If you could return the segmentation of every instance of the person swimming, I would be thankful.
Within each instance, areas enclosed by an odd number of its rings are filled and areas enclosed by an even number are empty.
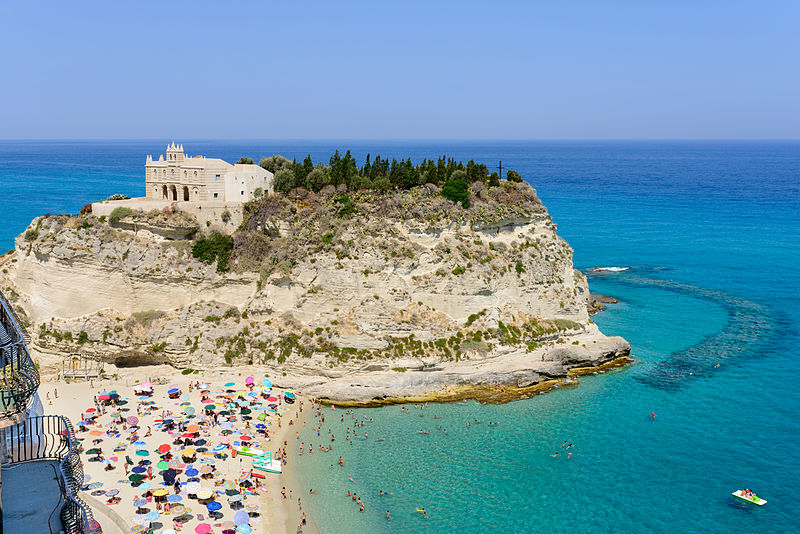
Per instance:
[[[557,457],[559,454],[559,452],[554,453],[556,454],[552,454],[549,456],[553,457]]]

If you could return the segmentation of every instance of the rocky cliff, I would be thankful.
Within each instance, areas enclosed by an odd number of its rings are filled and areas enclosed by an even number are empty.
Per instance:
[[[246,206],[244,223],[234,235],[228,271],[192,255],[198,241],[173,238],[190,236],[193,222],[174,208],[148,214],[136,213],[110,220],[89,215],[38,217],[16,241],[16,251],[2,257],[2,285],[27,316],[35,350],[44,366],[58,364],[62,355],[81,352],[121,367],[161,363],[196,369],[225,365],[263,365],[282,380],[333,400],[373,401],[380,398],[419,397],[447,388],[504,383],[523,388],[568,374],[570,368],[596,367],[628,356],[629,346],[623,339],[605,337],[590,320],[587,308],[590,296],[585,276],[573,268],[571,247],[556,234],[556,227],[530,185],[506,182],[489,189],[479,181],[471,186],[469,208],[447,201],[433,184],[395,193],[361,192],[349,193],[329,187],[317,194],[302,190],[271,196]]]

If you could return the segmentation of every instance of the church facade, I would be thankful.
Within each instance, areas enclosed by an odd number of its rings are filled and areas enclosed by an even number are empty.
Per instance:
[[[167,146],[166,154],[155,160],[149,154],[146,159],[146,199],[151,200],[158,200],[202,202],[222,201],[227,202],[245,202],[253,199],[255,192],[259,189],[265,194],[273,192],[273,174],[258,165],[252,164],[231,164],[221,159],[202,156],[187,157],[182,146],[173,143]]]

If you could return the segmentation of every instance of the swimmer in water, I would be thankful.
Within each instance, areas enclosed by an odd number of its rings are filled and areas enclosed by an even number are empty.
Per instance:
[[[650,413],[652,420],[655,420],[656,416],[654,412],[652,410]]]
[[[557,452],[555,454],[549,455],[552,457],[556,457],[560,454]]]
[[[387,520],[391,520],[391,518],[389,510],[386,510],[385,516]]]
[[[568,452],[568,459],[571,458],[572,454],[571,452]]]
[[[383,438],[382,436],[378,438],[377,441],[384,441],[384,436]]]
[[[565,441],[561,446],[562,448],[567,445],[568,441]]]

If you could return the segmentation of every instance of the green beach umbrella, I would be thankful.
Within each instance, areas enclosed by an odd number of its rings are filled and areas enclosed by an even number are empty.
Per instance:
[[[251,413],[252,411],[251,409],[247,408],[242,408],[240,413],[246,415]]]
[[[169,465],[167,461],[162,460],[157,463],[156,466],[159,469],[167,469]]]
[[[266,413],[263,412],[259,414],[256,419],[260,421],[265,421],[266,417]]]
[[[209,405],[205,405],[204,408],[206,410],[214,410],[216,409],[216,405],[212,404],[207,404]]]
[[[87,455],[92,454],[100,454],[101,452],[102,451],[98,448],[93,448],[86,451],[86,453]]]
[[[139,483],[144,477],[143,475],[139,474],[132,474],[127,478],[132,482]]]
[[[144,449],[139,449],[141,450],[137,450],[135,454],[139,456],[148,456],[150,455],[149,451],[148,451]]]

